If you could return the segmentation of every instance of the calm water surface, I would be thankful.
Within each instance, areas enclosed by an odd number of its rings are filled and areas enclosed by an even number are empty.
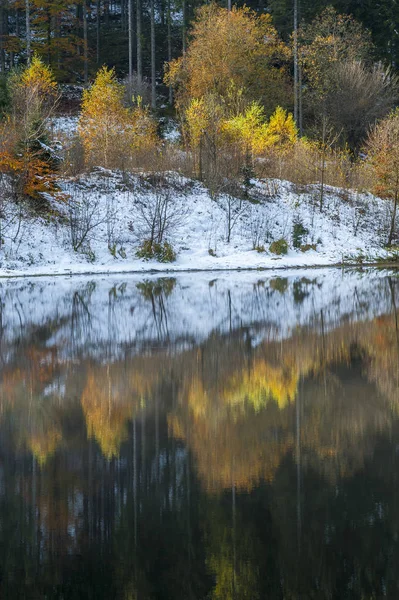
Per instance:
[[[4,280],[0,283],[0,598],[4,599],[183,600],[399,599],[399,280],[395,274],[320,272],[270,278],[261,274],[218,274],[141,279],[131,278]]]

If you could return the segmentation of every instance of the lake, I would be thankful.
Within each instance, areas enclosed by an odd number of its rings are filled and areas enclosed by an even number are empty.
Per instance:
[[[0,281],[0,597],[6,599],[237,600],[378,599],[399,597],[399,281],[397,275],[374,271],[346,272],[331,269],[269,275],[261,272],[180,274],[175,276],[13,279]]]

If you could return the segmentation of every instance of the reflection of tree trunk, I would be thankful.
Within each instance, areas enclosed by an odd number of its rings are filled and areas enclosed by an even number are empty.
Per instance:
[[[399,174],[396,183],[396,189],[394,197],[394,205],[393,210],[389,235],[388,242],[387,246],[391,246],[394,233],[395,229],[396,216],[398,199],[399,187]]]
[[[301,386],[300,386],[296,401],[296,460],[297,492],[297,497],[296,501],[297,505],[297,540],[298,554],[301,549],[301,518],[302,514],[301,505],[301,416],[300,412],[301,406]]]
[[[146,491],[146,434],[145,411],[144,406],[141,411],[141,444],[142,462],[141,466],[142,474],[141,472],[142,490],[145,497]]]
[[[391,296],[392,305],[394,314],[395,324],[396,341],[398,352],[399,350],[399,337],[398,322],[398,318],[396,302],[394,285],[391,277],[388,277],[388,282],[390,290]]]
[[[232,583],[232,596],[233,600],[235,600],[236,596],[236,569],[237,565],[236,554],[236,488],[234,479],[233,475],[232,484],[232,526],[233,548],[233,560]],[[234,468],[234,462],[233,464],[233,470]]]
[[[136,551],[137,549],[137,504],[138,500],[137,487],[137,441],[136,422],[133,418],[133,489],[134,511],[134,541]]]
[[[187,492],[187,539],[188,561],[188,575],[189,597],[190,599],[194,597],[192,589],[192,579],[191,575],[192,557],[192,546],[191,523],[191,491],[190,470],[189,453],[187,450],[186,457],[186,470]]]

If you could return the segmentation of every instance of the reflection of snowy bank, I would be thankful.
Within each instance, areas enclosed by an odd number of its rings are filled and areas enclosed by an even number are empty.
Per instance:
[[[347,321],[365,320],[392,311],[392,283],[380,273],[344,273],[338,269],[287,273],[287,277],[272,277],[253,272],[179,275],[160,278],[151,275],[144,281],[138,276],[67,279],[63,278],[17,279],[3,280],[0,285],[2,300],[2,347],[4,360],[11,359],[18,348],[14,347],[15,342],[37,334],[39,330],[46,331],[48,348],[57,345],[66,358],[84,354],[98,357],[113,356],[117,358],[124,352],[133,353],[145,349],[149,352],[161,347],[179,351],[204,341],[213,332],[223,333],[244,328],[248,331],[254,347],[265,340],[277,340],[289,336],[297,327],[308,326],[326,330]]]

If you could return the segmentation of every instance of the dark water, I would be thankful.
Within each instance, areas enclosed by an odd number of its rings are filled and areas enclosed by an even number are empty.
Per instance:
[[[64,280],[4,281],[0,284],[0,597],[6,599],[121,599],[125,600],[192,599],[393,599],[399,597],[399,281],[396,274],[323,272],[270,278],[255,274],[218,275],[139,280],[132,277]]]

